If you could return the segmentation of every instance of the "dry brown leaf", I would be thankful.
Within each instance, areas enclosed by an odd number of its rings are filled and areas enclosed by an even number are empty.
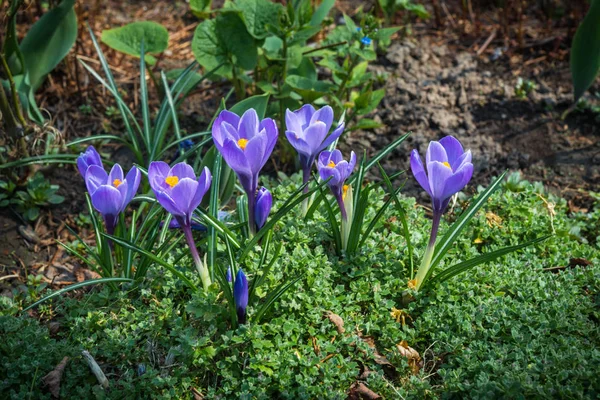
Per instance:
[[[65,356],[61,362],[55,367],[56,368],[41,379],[43,383],[54,398],[60,398],[60,387],[62,375],[69,359],[70,358]]]
[[[343,334],[345,331],[344,326],[344,322],[342,318],[336,314],[330,311],[326,311],[325,313],[325,317],[329,319],[336,327],[338,333]]]
[[[423,363],[419,354],[416,350],[409,346],[407,342],[404,340],[400,342],[400,343],[396,345],[399,352],[402,356],[408,359],[409,366],[414,374],[418,373],[423,364]]]
[[[381,399],[382,397],[370,389],[364,384],[360,382],[356,382],[351,388],[348,395],[348,399],[363,399],[372,400]]]

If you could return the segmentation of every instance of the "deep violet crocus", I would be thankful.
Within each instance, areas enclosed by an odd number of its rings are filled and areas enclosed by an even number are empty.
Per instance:
[[[447,136],[438,141],[430,142],[426,155],[426,165],[424,166],[420,156],[416,149],[412,151],[410,163],[413,174],[418,182],[430,196],[432,200],[433,216],[430,240],[424,256],[423,261],[417,272],[417,277],[408,284],[418,290],[421,286],[428,272],[434,251],[440,220],[452,196],[462,190],[471,179],[473,172],[471,150],[464,151],[462,146],[458,140],[452,136]]]
[[[262,186],[258,191],[256,197],[255,220],[257,230],[260,230],[265,224],[272,207],[273,198],[269,190]]]
[[[248,198],[248,217],[249,228],[252,233],[256,233],[255,212],[259,173],[267,161],[272,152],[278,138],[278,130],[274,121],[268,117],[260,121],[255,109],[249,109],[241,117],[232,112],[225,110],[221,112],[212,127],[212,136],[215,146],[231,169],[235,172]]]
[[[303,179],[304,183],[309,181],[311,174],[311,169],[319,152],[323,151],[341,135],[344,129],[344,123],[339,124],[330,135],[328,135],[332,125],[334,116],[333,109],[329,106],[325,106],[317,111],[312,105],[308,104],[293,112],[286,110],[286,136],[291,145],[298,151],[300,165],[303,172]],[[304,192],[308,191],[308,187],[306,187]]]
[[[184,162],[177,164],[171,168],[164,162],[151,162],[148,171],[148,178],[150,185],[154,192],[157,200],[165,210],[171,213],[183,231],[194,261],[197,270],[200,275],[204,289],[207,290],[211,283],[207,267],[203,264],[196,247],[192,232],[192,217],[195,210],[199,205],[210,186],[212,178],[210,171],[205,167],[200,176],[196,178],[193,168]]]
[[[92,205],[103,217],[107,233],[113,235],[116,226],[119,214],[125,209],[136,193],[140,184],[141,176],[139,170],[134,166],[124,178],[122,167],[118,164],[114,165],[109,174],[103,169],[101,165],[95,164],[91,164],[86,168],[85,177],[86,186],[91,198]]]
[[[248,282],[246,277],[241,267],[236,274],[235,281],[233,287],[233,294],[238,322],[240,324],[246,324],[246,310],[248,303]]]
[[[80,174],[85,180],[86,173],[89,166],[94,165],[101,167],[103,170],[103,166],[101,158],[99,154],[93,146],[89,146],[77,159],[77,166]]]

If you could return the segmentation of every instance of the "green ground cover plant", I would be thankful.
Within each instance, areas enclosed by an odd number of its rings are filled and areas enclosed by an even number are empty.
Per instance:
[[[50,398],[39,382],[65,356],[73,357],[66,367],[60,391],[63,398],[192,398],[194,388],[209,398],[346,398],[351,386],[359,379],[375,392],[387,398],[473,398],[508,397],[594,398],[598,395],[597,366],[600,361],[599,343],[600,253],[595,238],[574,228],[581,218],[589,218],[590,226],[600,223],[600,210],[569,217],[566,202],[545,193],[541,185],[510,178],[476,215],[449,255],[453,262],[535,237],[554,229],[555,235],[543,242],[511,254],[421,292],[407,307],[402,307],[402,293],[409,279],[408,254],[401,224],[390,207],[360,252],[349,258],[335,256],[326,215],[316,212],[313,219],[299,221],[293,214],[283,218],[274,231],[274,242],[284,244],[278,261],[265,278],[265,288],[256,292],[261,299],[285,276],[302,276],[296,285],[284,293],[268,314],[268,322],[252,323],[253,307],[248,308],[250,323],[232,329],[225,308],[218,305],[219,290],[193,292],[167,269],[156,267],[148,272],[152,277],[137,290],[124,288],[116,292],[106,286],[76,299],[61,297],[41,307],[39,321],[18,313],[21,305],[31,302],[27,297],[2,298],[1,391],[8,398]],[[408,211],[412,241],[422,250],[429,235],[429,227],[422,223],[424,210],[407,197],[399,199]],[[89,350],[104,369],[112,386],[104,392],[80,356],[82,350]],[[296,175],[273,189],[274,199],[284,198],[298,189],[301,178]],[[450,223],[469,202],[461,199],[448,216]],[[403,344],[420,353],[418,361],[402,355]],[[373,216],[379,203],[380,191],[367,211],[368,218]],[[261,273],[249,263],[243,267],[251,279]],[[568,261],[575,258],[590,261],[590,266],[575,266]],[[60,325],[49,333],[48,318]],[[449,225],[442,221],[440,231],[444,232]],[[261,255],[250,252],[251,260]],[[276,199],[274,209],[283,205]]]

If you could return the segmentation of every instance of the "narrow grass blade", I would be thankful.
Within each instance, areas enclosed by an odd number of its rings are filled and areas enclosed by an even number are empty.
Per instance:
[[[47,296],[46,296],[32,304],[23,309],[22,312],[25,312],[51,299],[61,295],[67,292],[78,289],[83,287],[97,284],[108,283],[112,283],[133,282],[133,279],[125,278],[114,277],[110,278],[104,278],[89,280],[71,285],[61,289]]]

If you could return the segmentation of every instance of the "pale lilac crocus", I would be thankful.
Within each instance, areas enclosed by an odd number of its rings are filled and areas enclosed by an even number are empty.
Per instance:
[[[324,151],[319,155],[318,162],[318,168],[321,179],[326,180],[330,179],[327,183],[337,201],[341,211],[343,221],[347,221],[347,211],[344,202],[344,183],[349,176],[351,175],[356,164],[356,155],[352,150],[349,162],[344,160],[340,151],[336,149],[332,152]]]
[[[333,109],[329,106],[325,106],[317,111],[311,104],[306,104],[299,109],[293,112],[288,109],[285,116],[286,124],[286,137],[290,143],[298,153],[300,166],[303,172],[303,183],[309,182],[312,167],[318,154],[332,144],[343,133],[344,127],[343,122],[338,125],[330,135],[329,133],[333,123],[334,116]],[[308,192],[308,185],[304,190]]]
[[[101,165],[93,164],[86,167],[85,180],[86,186],[89,193],[93,207],[102,215],[105,223],[107,233],[113,235],[116,226],[119,214],[125,209],[136,193],[140,184],[141,176],[139,170],[134,166],[124,178],[122,167],[118,164],[114,165],[108,175]]]
[[[470,150],[464,151],[460,142],[452,136],[447,136],[438,141],[430,142],[426,155],[426,165],[424,166],[420,156],[416,149],[412,151],[410,163],[413,174],[418,182],[430,196],[432,201],[433,217],[430,239],[422,264],[417,272],[417,276],[411,283],[417,290],[421,287],[429,269],[435,246],[440,220],[452,196],[462,190],[469,182],[473,173],[472,155]]]
[[[77,159],[77,163],[78,171],[85,180],[86,173],[89,166],[94,165],[98,166],[104,169],[102,161],[100,156],[96,149],[92,146],[90,146],[84,151],[86,152],[81,153]]]
[[[235,172],[248,198],[248,217],[249,228],[252,233],[256,232],[255,213],[259,173],[272,153],[278,137],[278,130],[274,121],[268,117],[260,121],[255,109],[249,109],[241,117],[234,113],[226,110],[221,112],[212,127],[212,136],[215,146],[231,169]]]
[[[203,264],[196,247],[192,232],[192,217],[210,186],[212,178],[210,171],[205,167],[197,179],[193,168],[184,162],[177,164],[171,168],[164,162],[151,162],[148,171],[148,180],[157,200],[165,210],[171,213],[183,231],[198,272],[200,276],[205,290],[210,286],[211,282],[207,267]]]

